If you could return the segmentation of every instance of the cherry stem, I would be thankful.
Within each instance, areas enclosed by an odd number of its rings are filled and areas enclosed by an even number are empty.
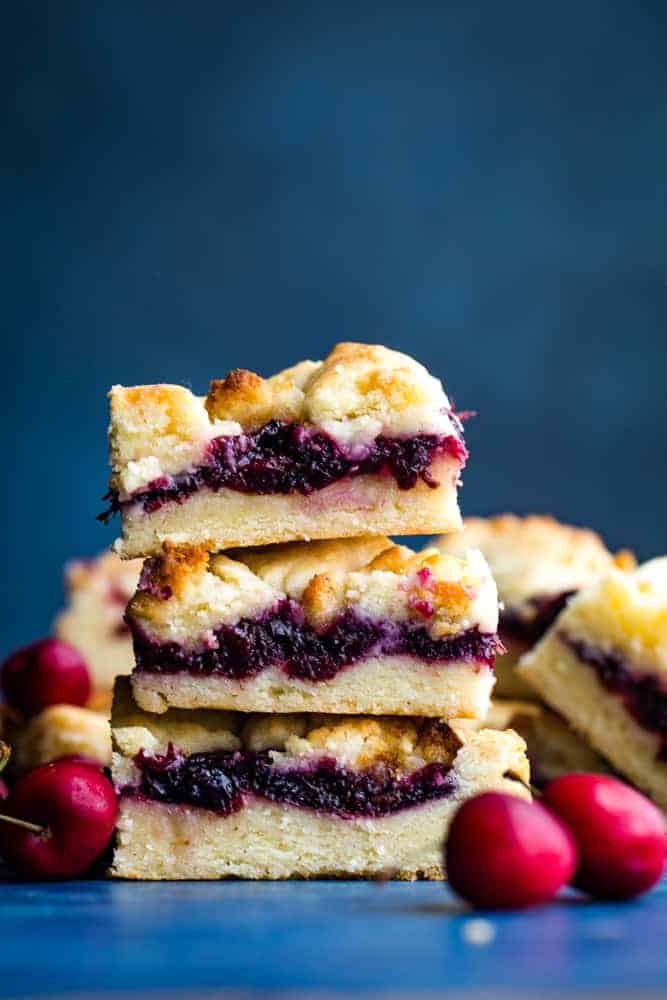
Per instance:
[[[4,814],[0,814],[0,821],[12,824],[28,830],[31,832],[42,835],[46,835],[49,829],[34,823],[15,817]]]
[[[11,749],[9,745],[5,742],[0,740],[0,773],[3,771],[9,760],[11,753]]]

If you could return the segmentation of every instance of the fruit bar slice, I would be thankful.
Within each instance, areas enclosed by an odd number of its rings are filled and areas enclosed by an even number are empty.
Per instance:
[[[442,878],[441,846],[448,823],[461,801],[483,790],[496,789],[527,797],[528,766],[523,742],[515,733],[487,731],[458,734],[441,720],[329,715],[244,715],[228,712],[171,710],[163,717],[143,713],[130,702],[128,681],[118,680],[112,722],[114,747],[113,778],[119,798],[119,818],[112,874],[122,878],[147,879],[282,878],[331,876],[425,878]]]
[[[661,808],[667,808],[667,556],[648,563],[632,574],[613,570],[572,600],[540,643],[522,659],[517,672],[623,775],[654,797]]]
[[[10,731],[9,740],[12,745],[13,753],[10,764],[13,773],[22,773],[44,763],[67,756],[76,756],[107,766],[111,761],[111,743],[108,713],[95,712],[87,708],[64,704],[56,704],[49,707],[22,725],[15,724]]]
[[[112,468],[108,513],[121,512],[122,539],[116,546],[123,557],[158,554],[164,541],[203,545],[212,551],[234,546],[259,545],[300,539],[346,537],[367,533],[408,534],[455,530],[461,526],[456,490],[467,455],[461,425],[438,381],[413,359],[380,346],[338,344],[324,362],[305,361],[266,380],[245,369],[230,372],[225,379],[212,382],[205,400],[176,385],[153,385],[111,389],[110,457]]]
[[[490,729],[514,729],[526,742],[531,774],[531,783],[538,789],[560,775],[576,772],[590,772],[605,773],[610,770],[602,757],[558,715],[537,702],[494,698],[485,723]]]
[[[465,518],[463,531],[437,540],[441,551],[460,555],[470,548],[478,548],[484,553],[497,584],[501,607],[499,632],[506,651],[496,662],[496,696],[534,700],[535,692],[519,678],[515,671],[519,658],[533,646],[548,629],[572,595],[614,566],[631,569],[635,564],[632,555],[625,551],[614,556],[608,551],[600,537],[592,531],[560,523],[551,517],[534,515],[523,517],[504,514],[489,518]]]
[[[273,712],[305,711],[484,718],[493,684],[493,663],[497,645],[497,593],[483,555],[473,552],[466,560],[444,555],[434,548],[417,554],[380,536],[369,536],[355,539],[298,543],[212,555],[199,548],[165,546],[162,556],[147,559],[137,593],[128,607],[127,619],[133,633],[136,666],[131,679],[136,700],[145,711],[164,712],[168,707],[232,709]]]
[[[93,688],[99,695],[108,691],[109,703],[115,676],[130,673],[133,663],[131,636],[123,618],[126,607],[136,588],[142,564],[141,560],[123,561],[114,553],[106,552],[93,559],[71,561],[66,567],[65,578],[68,601],[66,608],[59,614],[54,623],[54,634],[78,649],[84,658],[90,671]]]

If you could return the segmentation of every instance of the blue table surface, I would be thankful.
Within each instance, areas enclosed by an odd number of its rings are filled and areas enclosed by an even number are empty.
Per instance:
[[[155,996],[209,996],[223,990],[246,996],[327,994],[331,995],[456,996],[574,995],[593,992],[662,995],[667,992],[667,882],[641,900],[626,904],[597,904],[573,896],[538,910],[513,913],[470,913],[439,883],[296,882],[130,883],[99,880],[51,884],[6,881],[0,884],[0,997],[91,995],[135,996],[154,992]]]

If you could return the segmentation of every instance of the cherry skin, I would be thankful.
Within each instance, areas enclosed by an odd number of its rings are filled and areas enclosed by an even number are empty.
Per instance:
[[[91,684],[89,672],[85,662],[78,651],[72,645],[57,639],[47,638],[20,649],[9,656],[2,668],[2,690],[9,705],[28,717],[35,715],[50,705],[58,704],[86,705],[91,693]]]
[[[574,841],[569,831],[553,814],[536,802],[528,802],[506,793],[486,792],[466,801],[455,814],[445,845],[445,866],[450,883],[455,892],[478,908],[504,909],[528,907],[548,902],[571,878],[576,868],[577,856]]]
[[[593,896],[606,899],[628,899],[648,890],[660,879],[665,869],[666,833],[665,819],[659,809],[641,793],[616,778],[599,774],[577,773],[559,777],[547,785],[543,792],[543,800],[571,830],[578,847],[579,863],[573,883],[576,887]]]
[[[6,861],[22,873],[32,878],[53,879],[71,878],[84,873],[104,851],[113,833],[117,814],[117,802],[112,784],[101,772],[88,765],[62,760],[45,764],[31,770],[16,782],[3,806],[4,813],[36,824],[46,829],[44,833],[37,833],[0,820],[0,852]]]
[[[62,761],[66,761],[84,766],[91,767],[98,770],[103,771],[107,765],[92,757],[84,754],[73,753],[71,754],[66,754],[55,759]]]

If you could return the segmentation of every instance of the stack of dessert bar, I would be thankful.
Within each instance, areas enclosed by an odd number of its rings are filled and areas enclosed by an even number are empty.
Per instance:
[[[466,455],[462,427],[438,381],[413,359],[381,347],[341,343],[323,363],[303,362],[266,380],[249,371],[235,371],[212,384],[205,400],[178,386],[158,385],[111,389],[111,510],[122,514],[121,557],[146,559],[126,617],[133,635],[135,663],[131,677],[117,679],[112,718],[113,774],[120,805],[113,873],[118,877],[151,879],[351,876],[442,877],[442,843],[449,820],[462,800],[485,789],[501,789],[526,797],[528,772],[525,744],[514,732],[483,729],[492,689],[498,618],[497,590],[484,557],[476,550],[457,557],[430,546],[418,552],[389,541],[388,535],[452,532],[461,528],[456,492]]]

